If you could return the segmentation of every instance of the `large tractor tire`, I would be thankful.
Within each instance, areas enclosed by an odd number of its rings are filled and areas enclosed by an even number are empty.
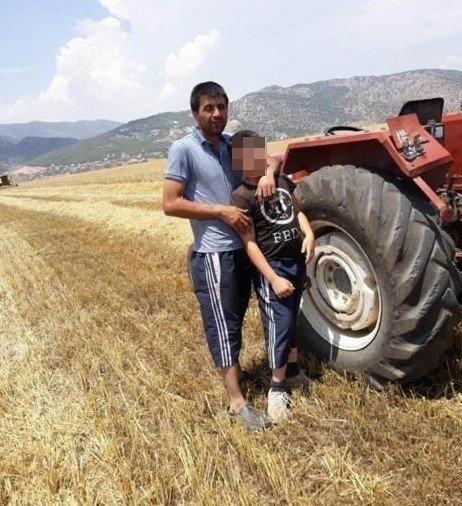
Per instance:
[[[378,389],[390,381],[410,383],[424,376],[439,363],[443,355],[453,345],[453,328],[461,315],[457,297],[462,287],[460,276],[453,261],[454,246],[451,239],[438,225],[435,210],[408,182],[352,166],[333,166],[323,168],[303,179],[294,191],[303,211],[307,214],[316,236],[314,257],[308,266],[308,285],[303,296],[299,320],[299,332],[303,345],[321,359],[328,361],[337,369],[360,372]]]

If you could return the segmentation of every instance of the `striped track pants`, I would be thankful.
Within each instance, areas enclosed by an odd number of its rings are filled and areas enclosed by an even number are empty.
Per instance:
[[[193,252],[191,258],[191,271],[196,296],[199,302],[203,324],[209,349],[214,362],[217,367],[224,367],[237,364],[242,342],[242,326],[245,313],[249,302],[251,277],[250,263],[243,249],[233,251],[210,253],[203,253]]]
[[[293,294],[287,298],[278,299],[267,280],[258,272],[254,269],[253,276],[254,286],[257,293],[268,355],[269,365],[271,369],[283,367],[287,362],[290,349],[297,346],[296,325],[301,298],[306,281],[306,268],[303,260],[295,259],[273,259],[268,262],[278,275],[291,281],[295,288]]]

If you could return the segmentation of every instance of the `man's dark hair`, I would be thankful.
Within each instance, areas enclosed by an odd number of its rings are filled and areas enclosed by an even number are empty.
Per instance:
[[[206,82],[196,84],[191,92],[190,103],[190,107],[193,112],[198,112],[200,104],[200,96],[206,96],[215,97],[220,96],[225,99],[226,106],[228,106],[229,100],[227,95],[222,86],[217,83],[210,81]]]
[[[261,147],[265,147],[265,142],[264,138],[257,133],[251,130],[241,130],[232,135],[229,141],[230,147],[240,148],[244,148],[244,138],[253,138],[262,139],[256,144],[262,144]]]

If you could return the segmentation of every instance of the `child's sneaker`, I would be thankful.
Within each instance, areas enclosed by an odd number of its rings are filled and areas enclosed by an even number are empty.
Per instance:
[[[268,392],[268,406],[267,411],[270,418],[273,423],[281,422],[287,420],[291,417],[290,404],[291,406],[291,398],[289,394],[283,386],[272,386]]]

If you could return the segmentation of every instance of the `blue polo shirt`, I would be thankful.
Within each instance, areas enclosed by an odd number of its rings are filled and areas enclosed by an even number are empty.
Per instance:
[[[185,184],[183,197],[191,201],[208,204],[218,204],[229,205],[232,193],[241,183],[243,177],[232,170],[230,154],[228,148],[229,136],[225,134],[220,136],[219,146],[216,152],[211,143],[204,138],[199,128],[195,127],[192,132],[181,139],[173,143],[169,151],[167,168],[165,174],[166,179],[174,180]],[[198,252],[217,252],[228,251],[242,248],[241,242],[234,230],[218,219],[196,220],[191,219],[190,221],[194,237],[194,250]]]

